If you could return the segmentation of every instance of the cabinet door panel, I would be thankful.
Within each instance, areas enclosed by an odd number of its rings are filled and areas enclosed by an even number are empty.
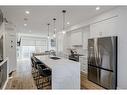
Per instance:
[[[111,18],[100,22],[98,22],[94,24],[90,25],[90,34],[91,38],[96,37],[100,37],[109,36],[113,36],[117,35],[116,31],[116,27],[118,26],[116,26],[118,18],[117,17],[113,17],[115,18]]]
[[[85,73],[87,73],[88,66],[87,65],[87,60],[86,59],[88,58],[84,57],[80,57],[79,59],[79,63],[80,61],[81,66],[80,70]]]
[[[71,36],[71,45],[82,45],[82,32],[75,32],[77,33],[72,33]]]

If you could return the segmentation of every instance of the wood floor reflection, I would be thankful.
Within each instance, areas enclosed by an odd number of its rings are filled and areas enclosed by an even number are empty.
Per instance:
[[[9,79],[8,83],[7,84],[6,89],[37,89],[37,88],[34,82],[31,72],[32,68],[31,69],[31,64],[29,60],[18,60],[17,69],[12,75],[13,78]]]
[[[96,84],[92,82],[87,79],[87,75],[81,72],[81,89],[85,89],[89,90],[87,89],[94,90],[103,90],[105,89]]]

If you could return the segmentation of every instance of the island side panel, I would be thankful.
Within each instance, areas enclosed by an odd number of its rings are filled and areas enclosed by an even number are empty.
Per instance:
[[[61,64],[61,63],[58,65],[53,67],[52,70],[52,89],[80,89],[80,63],[67,63]]]
[[[36,58],[37,58],[41,61],[46,65],[52,69],[52,89],[57,89],[55,90],[60,89],[66,89],[64,90],[69,89],[80,89],[80,63],[78,62],[73,61],[66,59],[60,58],[62,59],[57,60],[53,60],[51,59],[47,56],[36,56]]]

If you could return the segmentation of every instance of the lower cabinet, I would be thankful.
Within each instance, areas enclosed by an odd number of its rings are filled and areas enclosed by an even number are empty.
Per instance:
[[[79,57],[80,67],[80,71],[86,74],[87,74],[88,65],[87,64],[87,56],[81,56]]]

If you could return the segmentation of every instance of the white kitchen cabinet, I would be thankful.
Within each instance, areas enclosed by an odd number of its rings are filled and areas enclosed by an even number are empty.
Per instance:
[[[16,31],[15,33],[14,29],[10,28],[7,28],[5,24],[6,23],[1,24],[4,26],[2,26],[2,30],[0,34],[1,36],[2,34],[3,39],[2,37],[3,41],[3,52],[2,50],[3,54],[1,55],[3,55],[3,59],[4,61],[7,57],[8,59],[8,74],[13,71],[16,70]]]
[[[86,49],[87,51],[88,41],[88,40],[90,36],[90,26],[86,26],[88,27],[83,28],[83,43],[84,55],[87,56]]]
[[[9,73],[15,70],[16,70],[16,33],[10,34],[12,33],[6,33],[6,41],[5,39],[6,45],[6,51],[5,49],[6,53],[7,58],[8,56],[9,62]]]
[[[110,18],[105,20],[100,21],[90,25],[90,36],[91,38],[96,37],[102,37],[109,36],[113,36],[117,35],[116,30],[116,26],[118,19],[118,17],[112,17],[114,18]]]
[[[56,39],[57,43],[57,56],[61,56],[62,57],[63,56],[64,48],[64,35],[62,33],[58,33],[56,37],[57,37],[57,41]]]
[[[81,56],[79,57],[80,67],[80,71],[86,74],[87,74],[88,70],[87,72],[88,68],[87,61],[87,57],[85,56]]]
[[[82,32],[80,31],[75,31],[77,32],[72,32],[71,35],[71,43],[72,47],[74,45],[82,45]]]

